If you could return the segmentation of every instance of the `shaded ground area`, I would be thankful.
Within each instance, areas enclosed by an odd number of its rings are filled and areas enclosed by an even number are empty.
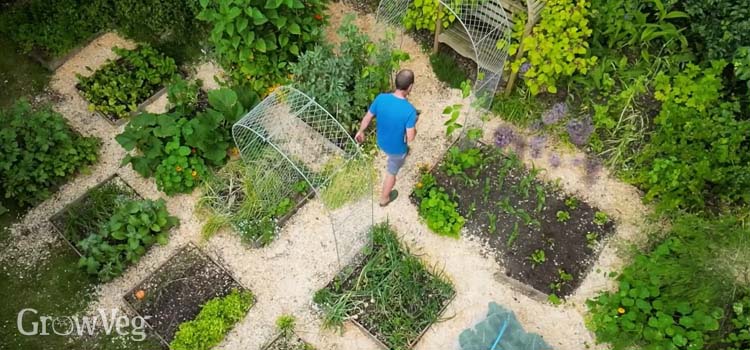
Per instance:
[[[0,36],[0,71],[0,108],[4,108],[12,105],[14,101],[21,97],[30,97],[41,93],[49,80],[49,72],[39,64],[26,55],[18,53],[16,46],[5,37]]]

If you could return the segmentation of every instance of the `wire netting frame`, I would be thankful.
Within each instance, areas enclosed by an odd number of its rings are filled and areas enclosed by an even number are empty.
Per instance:
[[[358,233],[367,232],[373,224],[373,174],[369,171],[361,171],[370,166],[369,159],[342,125],[326,110],[311,97],[289,85],[277,88],[232,126],[232,135],[245,167],[252,173],[252,184],[260,202],[272,206],[290,196],[299,182],[303,181],[316,198],[320,199],[329,216],[339,265],[342,263],[337,231],[350,229]],[[298,198],[298,207],[308,196]]]
[[[473,110],[463,113],[464,125],[462,129],[462,134],[471,127],[481,126],[483,110],[487,110],[491,107],[494,96],[500,84],[508,55],[513,24],[499,0],[470,0],[456,1],[437,0],[442,8],[448,14],[444,17],[454,16],[455,20],[446,31],[458,25],[458,30],[463,32],[471,47],[477,68],[477,74],[472,88],[471,105]],[[378,22],[385,23],[400,28],[403,36],[404,21],[407,11],[414,0],[381,0],[378,6],[376,17]],[[498,48],[499,40],[505,43]]]

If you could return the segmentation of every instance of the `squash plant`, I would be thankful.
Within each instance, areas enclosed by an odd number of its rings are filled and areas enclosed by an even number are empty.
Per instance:
[[[107,281],[119,276],[123,273],[127,265],[137,262],[154,243],[166,244],[168,240],[167,234],[170,229],[178,224],[178,219],[168,214],[164,200],[132,200],[117,209],[106,224],[97,232],[76,243],[82,255],[79,261],[79,266],[85,269],[89,274],[96,275],[102,281]]]
[[[116,120],[129,117],[130,112],[136,111],[139,105],[148,99],[170,80],[177,72],[177,67],[174,60],[163,55],[147,45],[143,45],[134,50],[126,50],[116,47],[112,50],[119,55],[120,59],[108,63],[98,70],[90,77],[77,76],[79,82],[77,88],[81,90],[86,100],[90,103],[89,110],[100,112],[112,119]]]
[[[326,0],[223,0],[199,0],[203,9],[197,18],[213,25],[210,37],[221,63],[237,82],[249,83],[255,91],[261,91],[286,79],[290,61],[294,62],[301,53],[312,47],[322,34],[326,21],[324,13]]]
[[[558,81],[562,78],[571,76],[576,73],[585,74],[597,61],[597,56],[589,56],[589,45],[587,41],[592,32],[589,25],[590,0],[548,0],[542,12],[540,21],[533,31],[533,35],[528,36],[523,39],[523,49],[526,55],[512,62],[511,68],[514,72],[518,72],[524,63],[529,63],[528,69],[524,74],[524,81],[533,95],[545,90],[550,93],[556,93]],[[515,55],[520,43],[513,43],[509,48],[508,55]]]
[[[258,102],[258,97],[247,89],[239,88],[235,89],[224,88],[208,92],[209,107],[204,111],[197,110],[197,104],[190,104],[193,99],[182,99],[172,102],[185,103],[176,105],[171,113],[155,114],[145,113],[133,118],[124,131],[115,138],[120,145],[130,153],[123,159],[122,165],[130,164],[136,172],[145,177],[156,176],[157,187],[168,195],[191,192],[205,177],[208,171],[207,166],[223,166],[228,158],[228,153],[233,146],[230,133],[231,126]]]
[[[28,101],[20,100],[7,110],[0,110],[0,184],[0,190],[5,198],[12,199],[21,205],[32,205],[40,202],[49,197],[52,189],[60,185],[70,176],[97,161],[100,141],[93,137],[84,137],[74,132],[66,122],[64,117],[47,107],[34,111]]]

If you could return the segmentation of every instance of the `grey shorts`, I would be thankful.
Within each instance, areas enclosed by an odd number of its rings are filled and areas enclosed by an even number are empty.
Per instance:
[[[386,169],[389,174],[393,175],[397,175],[401,167],[404,165],[407,154],[394,155],[392,154],[386,154],[387,158],[387,162]]]

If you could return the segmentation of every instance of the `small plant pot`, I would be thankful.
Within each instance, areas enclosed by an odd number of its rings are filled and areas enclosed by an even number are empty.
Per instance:
[[[192,243],[188,243],[174,253],[155,271],[136,284],[134,288],[121,297],[133,314],[143,317],[150,316],[146,322],[147,326],[160,341],[164,347],[168,348],[180,324],[194,319],[206,302],[214,298],[227,296],[233,289],[248,291],[231,273],[204,253]],[[145,292],[140,299],[135,296],[141,290]]]

